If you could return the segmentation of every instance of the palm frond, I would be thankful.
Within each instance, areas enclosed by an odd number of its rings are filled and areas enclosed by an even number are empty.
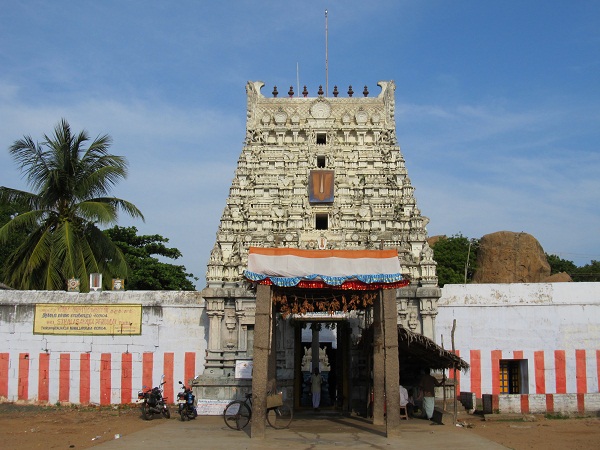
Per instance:
[[[90,219],[95,217],[98,222],[104,225],[116,222],[118,210],[122,210],[130,216],[135,218],[137,217],[145,221],[144,216],[142,213],[134,204],[120,198],[114,197],[102,197],[98,198],[94,198],[78,204],[77,208],[82,215],[89,215]]]
[[[51,236],[44,228],[38,228],[26,238],[16,250],[9,257],[6,262],[6,272],[9,286],[10,285],[16,289],[43,289],[45,285],[45,270],[51,251]]]
[[[36,210],[23,213],[16,216],[0,228],[0,243],[4,243],[8,242],[13,234],[24,229],[32,229],[38,226],[45,214],[45,211]]]
[[[117,220],[118,212],[114,205],[109,202],[102,201],[98,201],[98,199],[94,199],[78,203],[74,208],[77,214],[88,221],[103,224],[103,225],[115,223]]]
[[[65,278],[72,274],[78,273],[78,268],[81,264],[81,261],[79,257],[78,245],[79,237],[72,223],[68,221],[62,221],[54,231],[54,256],[59,262],[60,272]]]
[[[44,185],[49,169],[46,159],[47,155],[39,144],[34,143],[30,136],[26,136],[22,139],[17,141],[9,148],[9,152],[19,165],[20,170],[27,173],[27,183],[31,186],[34,191],[38,191]]]
[[[26,191],[18,190],[1,186],[0,189],[0,204],[15,204],[24,206],[28,209],[37,209],[40,205],[40,199],[38,195]]]

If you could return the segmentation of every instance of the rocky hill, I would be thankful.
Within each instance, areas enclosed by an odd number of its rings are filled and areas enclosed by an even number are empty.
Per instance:
[[[551,269],[542,247],[535,237],[527,233],[521,232],[500,231],[482,236],[479,241],[479,249],[477,253],[477,269],[473,277],[473,283],[529,283],[552,282],[568,282],[572,281],[571,277],[565,273],[551,275]]]

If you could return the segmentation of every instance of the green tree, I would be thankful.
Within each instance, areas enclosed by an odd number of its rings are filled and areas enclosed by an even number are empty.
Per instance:
[[[0,246],[0,282],[7,283],[4,269],[6,265],[6,262],[11,254],[16,250],[20,243],[24,240],[28,234],[26,230],[22,230],[15,233],[9,242],[7,242]],[[20,214],[27,211],[25,207],[14,204],[0,204],[0,228],[2,227],[11,220]]]
[[[434,254],[434,259],[437,263],[438,286],[442,287],[446,284],[461,284],[465,283],[465,269],[466,271],[466,282],[470,281],[476,268],[476,256],[479,245],[479,239],[470,239],[459,234],[449,237],[441,237],[432,247]]]
[[[600,261],[592,260],[589,264],[576,268],[571,274],[573,281],[580,282],[596,282],[600,281]]]
[[[43,143],[36,143],[28,136],[16,141],[9,149],[33,192],[17,190],[2,186],[0,190],[0,204],[21,204],[26,206],[27,211],[15,217],[0,228],[0,244],[5,245],[16,233],[31,229],[26,238],[8,258],[5,267],[7,284],[16,289],[35,289],[58,290],[66,288],[66,281],[72,277],[79,278],[84,292],[89,289],[89,273],[103,273],[105,281],[114,276],[127,276],[127,266],[120,249],[96,226],[115,224],[120,210],[133,217],[144,218],[136,206],[122,199],[109,196],[110,188],[127,175],[127,163],[124,157],[108,154],[111,138],[107,135],[99,136],[86,148],[89,137],[85,131],[74,135],[67,121],[62,119],[55,128],[53,136],[44,135]]]
[[[176,259],[182,256],[181,252],[175,248],[169,248],[165,245],[169,240],[159,235],[137,235],[138,231],[136,227],[114,227],[104,231],[109,237],[121,250],[124,255],[130,270],[124,286],[129,290],[195,290],[195,286],[190,279],[199,280],[192,274],[187,274],[185,266],[161,262],[155,255],[171,259]]]
[[[556,255],[552,254],[546,254],[547,260],[551,268],[551,274],[555,274],[558,273],[563,272],[567,273],[572,276],[575,271],[577,267],[572,261],[565,260]]]

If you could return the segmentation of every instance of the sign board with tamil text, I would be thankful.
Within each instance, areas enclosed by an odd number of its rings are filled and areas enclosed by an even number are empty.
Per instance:
[[[131,304],[35,304],[35,311],[33,329],[33,334],[62,335],[141,335],[142,306]]]

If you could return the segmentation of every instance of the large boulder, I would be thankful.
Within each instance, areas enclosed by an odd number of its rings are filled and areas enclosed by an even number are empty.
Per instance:
[[[442,239],[446,239],[448,237],[445,235],[435,235],[437,236],[432,236],[427,239],[427,244],[428,242],[429,247],[433,248],[436,243],[440,240]]]
[[[567,282],[573,282],[572,278],[571,277],[568,273],[564,272],[560,272],[549,276],[549,277],[544,280],[544,282],[548,283]]]
[[[500,231],[483,236],[480,240],[477,258],[477,269],[473,278],[473,283],[528,283],[545,282],[550,275],[551,269],[543,249],[537,240],[531,234],[505,231]]]

